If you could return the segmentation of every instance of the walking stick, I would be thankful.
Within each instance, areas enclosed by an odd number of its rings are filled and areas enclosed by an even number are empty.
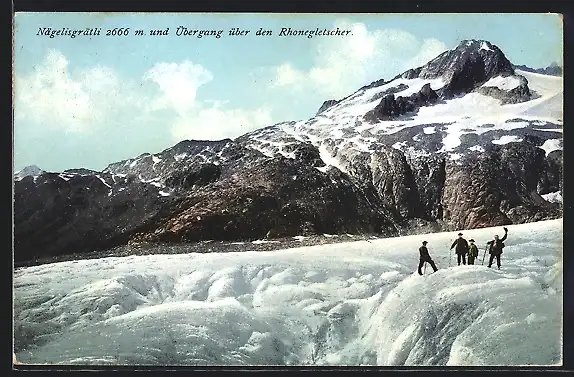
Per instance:
[[[426,270],[427,262],[425,262],[424,265],[423,275],[426,275]]]
[[[452,247],[450,250],[449,265],[449,267],[451,267],[452,261]]]
[[[487,249],[488,247],[488,243],[485,247],[483,258],[482,263],[483,266],[484,264],[485,258]]]

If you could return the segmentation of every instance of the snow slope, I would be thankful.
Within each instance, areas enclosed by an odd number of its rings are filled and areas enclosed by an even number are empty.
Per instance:
[[[527,78],[529,88],[539,97],[527,102],[528,105],[518,106],[521,104],[513,105],[507,105],[511,108],[516,108],[522,110],[522,115],[529,117],[536,117],[540,119],[561,124],[563,117],[563,78],[559,77],[518,70],[515,72]]]
[[[520,85],[519,79],[513,76],[504,77],[500,76],[497,76],[492,78],[482,85],[484,87],[494,87],[498,88],[502,90],[509,91],[514,89]]]
[[[438,152],[450,154],[451,159],[472,152],[473,145],[462,145],[464,135],[478,135],[479,139],[484,139],[481,148],[503,137],[510,138],[511,142],[519,142],[523,140],[522,134],[535,134],[543,139],[561,138],[562,126],[563,78],[517,70],[516,74],[527,78],[532,97],[529,101],[513,104],[503,104],[499,99],[476,92],[420,108],[417,113],[409,117],[370,124],[363,119],[364,114],[375,108],[385,94],[392,90],[395,96],[407,96],[421,89],[427,83],[436,91],[445,85],[443,79],[409,79],[399,78],[378,87],[362,89],[308,120],[282,123],[247,134],[250,147],[269,156],[278,155],[294,158],[282,150],[295,142],[309,142],[322,150],[321,157],[327,165],[338,166],[343,158],[338,151],[346,149],[369,152],[379,150],[381,144],[387,144],[387,140],[398,139],[388,144],[412,157]],[[519,81],[516,76],[494,77],[482,86],[494,86],[509,90],[513,89]],[[439,133],[438,148],[420,140],[437,140],[435,133]],[[325,145],[329,146],[330,152],[325,152]]]
[[[14,278],[15,351],[18,361],[28,363],[73,364],[240,365],[524,365],[561,363],[562,277],[562,219],[510,226],[501,270],[489,269],[482,265],[449,267],[449,247],[457,232],[421,235],[263,252],[138,256],[67,262],[17,269]],[[418,261],[418,247],[423,239],[428,241],[431,255],[439,267],[439,272],[420,277],[415,272]],[[484,243],[502,228],[465,231],[465,237],[477,239],[482,260]]]
[[[22,179],[27,176],[31,176],[35,178],[44,172],[42,169],[35,165],[31,165],[26,167],[21,170],[14,173],[14,180],[18,181]]]

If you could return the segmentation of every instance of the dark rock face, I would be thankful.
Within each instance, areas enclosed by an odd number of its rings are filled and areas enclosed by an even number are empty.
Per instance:
[[[430,86],[430,84],[425,84],[420,91],[415,93],[408,97],[398,96],[395,100],[395,95],[392,93],[384,96],[379,104],[372,110],[365,114],[364,119],[370,123],[374,123],[381,120],[387,120],[394,119],[402,115],[412,113],[416,111],[422,106],[428,106],[436,103],[439,98],[437,94]]]
[[[376,152],[371,153],[348,150],[339,153],[346,171],[359,182],[363,183],[367,191],[374,190],[381,203],[387,213],[393,213],[387,217],[397,219],[403,226],[410,219],[417,218],[417,219],[433,221],[439,218],[441,211],[437,206],[440,202],[444,180],[444,162],[442,158],[434,156],[429,156],[412,161],[408,161],[402,152],[392,147],[380,146]]]
[[[90,175],[94,175],[98,173],[97,171],[92,170],[84,168],[78,168],[76,169],[68,169],[63,171],[63,173],[71,174]]]
[[[418,68],[416,69],[410,69],[406,71],[400,75],[395,78],[411,79],[418,78],[422,68]]]
[[[46,173],[35,179],[29,176],[15,183],[15,261],[20,262],[34,258],[89,252],[135,242],[186,242],[202,240],[248,240],[292,236],[303,234],[342,233],[361,233],[396,234],[397,228],[393,212],[385,207],[372,185],[366,185],[334,168],[321,172],[316,168],[324,166],[317,149],[310,144],[302,143],[290,146],[295,158],[269,158],[241,144],[225,141],[225,148],[211,143],[211,148],[218,151],[211,162],[192,154],[194,149],[199,154],[206,155],[205,143],[188,143],[186,151],[180,144],[155,156],[156,179],[142,179],[145,172],[151,173],[153,160],[145,155],[139,157],[138,163],[132,166],[124,162],[112,165],[104,172],[93,175],[69,174],[63,178],[56,173]],[[176,161],[174,157],[187,153],[186,160]],[[113,173],[109,171],[129,171],[130,173]],[[159,160],[167,165],[158,168]]]
[[[453,229],[466,229],[543,220],[558,217],[560,213],[560,206],[544,201],[537,192],[538,183],[544,175],[544,168],[545,162],[544,151],[527,143],[511,143],[500,147],[492,147],[484,153],[483,158],[468,160],[464,165],[447,164],[446,170],[447,174],[442,201],[442,205],[444,209],[444,221]]]
[[[371,83],[360,88],[359,90],[364,90],[373,88],[381,86],[385,84],[387,82],[383,79],[379,79]]]
[[[296,160],[301,162],[309,166],[316,167],[323,167],[326,165],[321,158],[318,150],[312,144],[306,143],[299,143],[294,147],[288,149],[288,150],[292,149]]]
[[[467,93],[475,87],[479,83],[487,81],[489,78],[486,73],[486,68],[480,55],[476,53],[470,53],[463,62],[459,69],[455,69],[451,74],[451,78],[447,85],[442,89],[441,94],[443,98],[452,98],[458,95]]]
[[[194,167],[190,169],[182,171],[177,171],[166,179],[165,183],[167,187],[178,187],[184,189],[189,189],[195,186],[204,186],[217,180],[221,175],[221,169],[218,165],[212,164],[204,164],[198,168]]]
[[[158,241],[245,240],[293,236],[303,234],[375,232],[391,229],[392,221],[386,218],[368,204],[364,194],[351,182],[348,176],[341,174],[336,169],[323,173],[312,167],[294,160],[280,157],[267,160],[260,165],[237,173],[234,177],[219,181],[192,194],[178,205],[182,212],[164,221],[152,232],[139,235],[140,239],[148,241]]]
[[[562,159],[562,151],[557,150],[548,154],[545,159],[543,168],[537,186],[537,192],[542,195],[554,192],[563,191],[562,185],[563,179],[563,175],[562,168],[563,164]]]
[[[531,93],[528,86],[528,81],[522,76],[514,76],[520,80],[520,85],[515,88],[508,91],[503,90],[496,87],[480,87],[475,90],[480,94],[487,95],[500,100],[502,104],[510,104],[523,102],[529,100],[531,96]]]
[[[101,180],[94,176],[84,176],[78,175],[66,181],[56,174],[47,173],[38,177],[35,183],[31,176],[15,183],[14,222],[15,261],[27,260],[39,256],[52,256],[112,247],[118,244],[125,244],[133,233],[155,217],[169,209],[170,198],[157,195],[158,190],[153,186],[122,184],[122,190],[110,200],[109,194],[110,190]],[[101,177],[111,182],[111,178],[101,175]]]
[[[510,75],[514,74],[514,70],[511,64],[500,49],[486,41],[476,40],[463,40],[455,49],[447,51],[432,60],[421,68],[418,77],[430,79],[433,78],[444,77],[449,81],[455,81],[454,87],[459,87],[462,80],[467,80],[477,82],[485,81],[493,77],[500,75]]]
[[[404,218],[421,217],[419,196],[414,177],[411,168],[407,162],[405,156],[394,148],[388,148],[376,153],[372,158],[372,165],[374,168],[372,174],[373,184],[380,196],[396,210]]]
[[[208,161],[217,163],[227,158],[232,158],[233,150],[228,150],[232,145],[230,138],[218,141],[183,141],[168,149],[158,154],[153,155],[148,153],[143,154],[135,158],[121,161],[111,164],[102,171],[105,173],[130,175],[144,180],[148,180],[159,177],[162,181],[176,170],[184,169],[192,165],[198,167]]]
[[[437,93],[443,99],[448,99],[463,94],[468,93],[481,84],[496,76],[503,76],[514,75],[514,70],[512,65],[498,47],[486,41],[466,40],[460,43],[455,49],[447,51],[443,53],[422,67],[417,77],[426,79],[443,78],[447,84]]]
[[[443,213],[441,201],[443,193],[446,176],[446,160],[442,157],[438,155],[430,155],[410,161],[411,171],[413,171],[420,205],[420,211],[419,215],[423,219],[431,221],[441,220],[443,217]]]
[[[317,115],[325,111],[335,105],[339,103],[339,101],[335,100],[327,100],[326,102],[325,100],[319,109],[316,114]]]

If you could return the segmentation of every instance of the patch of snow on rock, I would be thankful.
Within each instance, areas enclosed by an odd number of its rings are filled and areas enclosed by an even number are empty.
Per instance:
[[[189,156],[188,155],[187,153],[180,153],[182,154],[178,154],[174,156],[174,159],[179,162],[181,160]]]
[[[496,87],[502,90],[509,91],[516,88],[520,85],[520,81],[517,77],[513,76],[501,77],[503,76],[497,76],[492,78],[482,85],[484,87]]]
[[[546,154],[547,155],[553,151],[562,149],[561,144],[561,139],[549,139],[544,142],[540,148],[544,150],[545,150]]]
[[[547,201],[553,203],[562,203],[562,196],[560,192],[559,191],[557,192],[550,193],[542,195],[541,196]]]
[[[481,46],[479,50],[493,51],[492,50],[491,48],[490,48],[486,42],[482,42]]]
[[[512,135],[503,135],[498,139],[490,141],[494,144],[500,145],[507,144],[513,142],[521,142],[523,139],[516,137],[518,136]]]
[[[100,175],[96,175],[97,178],[105,185],[110,188],[112,187],[108,184],[106,182]]]
[[[484,152],[485,150],[482,146],[478,145],[477,145],[467,148],[472,151],[480,152]]]

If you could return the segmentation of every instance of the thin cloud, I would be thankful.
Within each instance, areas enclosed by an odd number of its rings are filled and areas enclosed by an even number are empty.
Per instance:
[[[108,67],[97,66],[81,71],[72,73],[68,59],[59,50],[50,50],[43,61],[28,75],[15,77],[15,118],[17,122],[25,122],[44,129],[58,130],[79,134],[104,131],[119,125],[137,132],[141,122],[156,122],[162,129],[167,125],[175,142],[184,139],[218,139],[237,136],[272,123],[271,109],[263,107],[252,110],[232,107],[228,104],[218,100],[198,100],[198,89],[214,79],[213,74],[204,67],[187,60],[180,63],[170,62],[157,63],[141,77],[141,82],[137,83],[128,81],[118,76],[114,70]],[[140,86],[147,81],[156,85],[145,92]]]
[[[70,72],[68,59],[58,50],[50,50],[43,61],[28,75],[18,75],[15,79],[15,120],[20,121],[30,121],[45,128],[75,133],[82,133],[96,131],[106,126],[107,122],[122,109],[140,106],[142,99],[135,96],[130,83],[121,80],[111,68],[97,66],[74,73]]]
[[[157,85],[161,94],[155,101],[156,108],[169,109],[175,111],[175,116],[169,122],[174,140],[192,139],[211,140],[227,138],[233,138],[271,123],[272,119],[270,109],[263,107],[253,110],[229,107],[226,103],[215,100],[197,100],[197,93],[200,87],[214,79],[213,74],[202,66],[186,60],[180,63],[166,62],[158,63],[143,75],[143,80],[153,80]]]
[[[299,69],[289,62],[285,62],[274,68],[275,78],[270,86],[274,88],[288,89],[297,92],[309,90],[331,98],[341,98],[369,82],[382,78],[389,79],[405,70],[424,63],[447,49],[445,44],[435,39],[428,39],[420,40],[406,31],[393,29],[381,29],[369,31],[364,23],[350,23],[343,20],[335,22],[335,27],[352,30],[348,37],[331,37],[322,39],[316,50],[316,57],[313,67],[307,70]]]
[[[90,93],[88,84],[92,81],[92,72],[86,72],[79,78],[73,78],[68,69],[69,62],[64,55],[56,50],[50,50],[42,63],[38,65],[30,76],[15,76],[15,113],[16,119],[27,119],[57,128],[62,128],[75,132],[81,132],[99,122],[103,116],[102,109],[98,109],[93,98]],[[107,78],[114,83],[115,77],[111,76]],[[97,75],[101,74],[98,70]]]
[[[172,107],[179,113],[183,113],[193,107],[196,99],[198,88],[203,85],[213,80],[213,75],[206,69],[200,65],[186,60],[180,64],[176,63],[159,63],[144,74],[143,80],[150,80],[156,83],[162,93],[161,97],[157,99],[156,108],[167,108]]]

